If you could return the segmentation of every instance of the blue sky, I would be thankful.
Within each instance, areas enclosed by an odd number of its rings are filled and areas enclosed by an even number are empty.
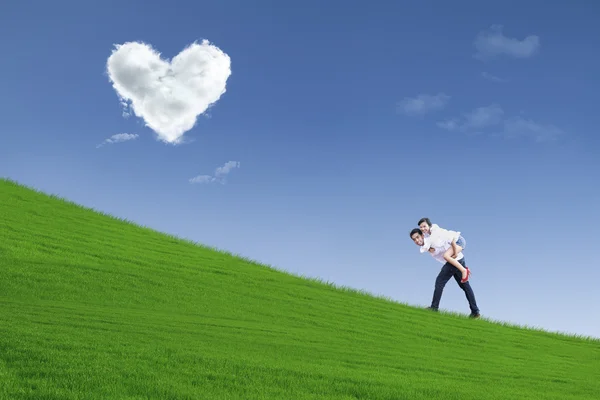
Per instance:
[[[168,7],[165,2],[106,1],[94,6],[72,1],[3,4],[0,16],[1,72],[3,85],[0,175],[138,223],[249,257],[297,274],[317,277],[421,306],[429,305],[440,263],[420,253],[407,234],[424,215],[442,227],[461,231],[469,244],[464,254],[473,274],[471,281],[483,315],[492,319],[599,337],[600,269],[593,236],[600,222],[599,154],[598,73],[599,4],[589,1],[555,4],[539,1],[512,3],[452,2],[340,2],[180,2]],[[144,41],[169,61],[190,44],[205,40],[228,55],[231,69],[224,93],[183,135],[181,144],[164,142],[142,117],[123,117],[124,109],[107,72],[107,61],[117,44]],[[447,284],[441,308],[468,313],[468,304],[454,281]],[[172,122],[203,99],[187,93],[174,107],[157,107],[145,114],[171,113]]]

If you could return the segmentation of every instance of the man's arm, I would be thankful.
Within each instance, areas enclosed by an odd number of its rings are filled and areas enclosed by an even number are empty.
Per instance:
[[[420,248],[420,253],[422,253],[427,252],[430,247],[430,243],[429,236],[428,238],[424,238],[424,243]]]
[[[437,226],[430,236],[431,240],[436,242],[440,242],[444,244],[449,244],[456,241],[460,236],[460,232],[445,229]]]

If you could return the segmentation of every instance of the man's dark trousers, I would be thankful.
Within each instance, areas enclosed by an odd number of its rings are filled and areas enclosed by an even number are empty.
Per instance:
[[[461,283],[462,273],[450,263],[445,263],[442,267],[435,281],[435,288],[432,301],[431,308],[435,310],[438,310],[444,287],[451,277],[454,277],[460,288],[464,291],[470,307],[472,314],[479,314],[479,309],[477,306],[474,293],[469,282]],[[464,257],[457,261],[464,267],[465,265],[465,259]]]

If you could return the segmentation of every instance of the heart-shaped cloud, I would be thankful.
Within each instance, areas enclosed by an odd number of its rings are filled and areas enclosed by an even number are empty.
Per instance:
[[[186,132],[193,128],[198,116],[202,114],[226,92],[226,83],[231,73],[231,58],[217,47],[205,40],[200,44],[195,42],[187,47],[170,61],[161,59],[160,54],[149,45],[142,42],[128,42],[116,46],[107,62],[107,70],[110,81],[125,107],[130,107],[136,115],[144,120],[147,126],[153,130],[162,141],[169,143],[179,143]]]

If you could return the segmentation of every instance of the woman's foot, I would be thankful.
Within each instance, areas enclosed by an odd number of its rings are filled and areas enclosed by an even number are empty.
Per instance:
[[[465,267],[465,271],[462,274],[461,284],[467,282],[469,278],[471,273],[468,267]]]

